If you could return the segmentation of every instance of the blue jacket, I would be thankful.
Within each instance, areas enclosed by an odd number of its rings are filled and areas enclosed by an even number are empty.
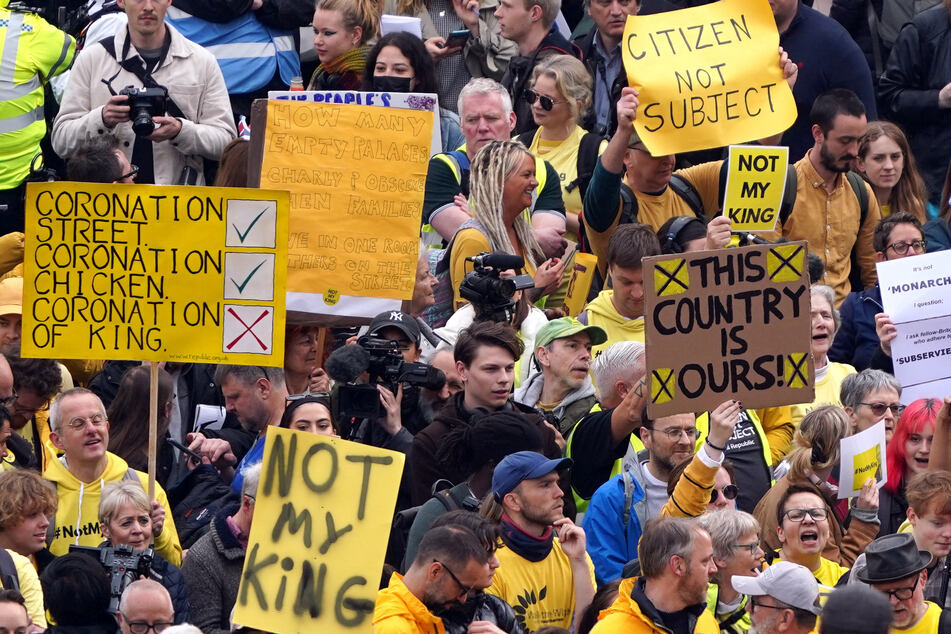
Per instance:
[[[877,284],[873,287],[849,294],[840,308],[841,324],[828,355],[831,361],[850,364],[858,371],[869,368],[873,357],[880,346],[875,327],[875,315],[883,311],[880,288]]]
[[[598,586],[608,581],[621,578],[624,565],[637,557],[637,547],[647,516],[646,495],[643,488],[631,472],[624,472],[611,478],[594,493],[585,513],[582,524],[587,540],[587,551],[593,562]],[[625,477],[629,478],[630,503],[626,504]],[[626,509],[628,513],[627,523],[623,520]]]
[[[923,228],[927,246],[926,250],[928,253],[951,249],[951,230],[948,223],[945,219],[939,217],[930,220],[925,224]]]
[[[790,147],[790,160],[794,161],[804,156],[807,149],[814,145],[809,117],[813,102],[821,93],[834,88],[847,88],[856,93],[865,106],[868,121],[877,119],[876,101],[870,69],[861,50],[848,33],[838,22],[801,3],[788,29],[780,35],[779,43],[789,55],[789,59],[797,63],[799,71],[793,94],[799,115],[794,123],[783,135],[782,144]]]

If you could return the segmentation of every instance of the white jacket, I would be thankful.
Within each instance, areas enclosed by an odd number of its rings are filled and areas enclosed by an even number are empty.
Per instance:
[[[199,174],[198,185],[204,184],[202,157],[217,160],[224,148],[236,135],[230,101],[220,69],[214,57],[200,46],[188,40],[166,22],[171,34],[170,50],[159,67],[153,70],[152,75],[157,83],[167,88],[170,96],[187,117],[179,134],[171,140],[153,144],[155,184],[177,184],[184,165],[191,165]],[[135,135],[129,122],[120,123],[111,130],[103,124],[102,108],[111,95],[103,79],[110,80],[116,94],[128,86],[142,87],[142,83],[135,75],[123,69],[99,43],[85,47],[76,58],[52,132],[52,148],[64,158],[73,153],[85,140],[101,134],[114,134],[119,138],[120,148],[131,161]],[[116,54],[121,58],[128,31],[120,28],[114,39]],[[134,45],[130,45],[127,57],[138,55]]]

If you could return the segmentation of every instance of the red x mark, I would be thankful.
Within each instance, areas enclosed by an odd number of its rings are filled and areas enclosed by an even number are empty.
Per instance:
[[[264,310],[261,314],[251,325],[247,325],[235,311],[229,307],[228,312],[232,314],[235,319],[241,323],[246,329],[230,343],[225,348],[230,351],[237,342],[242,339],[244,335],[250,333],[252,337],[256,340],[261,347],[262,351],[266,351],[267,347],[255,334],[252,330],[254,326],[269,314],[269,310]]]

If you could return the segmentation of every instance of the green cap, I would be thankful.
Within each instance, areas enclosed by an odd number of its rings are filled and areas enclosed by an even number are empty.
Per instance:
[[[589,335],[592,345],[598,345],[607,341],[607,334],[601,327],[592,325],[585,325],[573,317],[563,317],[550,321],[538,331],[535,337],[535,347],[546,346],[554,340],[574,335],[578,333],[585,332]]]

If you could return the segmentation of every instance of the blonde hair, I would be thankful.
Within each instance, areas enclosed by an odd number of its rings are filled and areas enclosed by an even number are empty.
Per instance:
[[[106,526],[114,519],[119,510],[124,504],[129,503],[147,514],[151,512],[151,505],[145,491],[140,483],[129,481],[122,481],[117,483],[107,484],[104,489],[100,499],[99,510],[99,520],[101,525]]]
[[[358,45],[361,46],[378,36],[381,13],[381,3],[371,0],[318,0],[315,10],[337,11],[341,14],[343,24],[347,29],[352,30],[357,27],[361,27],[361,37]]]
[[[799,481],[808,480],[808,473],[831,467],[839,461],[840,453],[839,447],[841,439],[849,435],[851,424],[849,417],[841,407],[830,405],[823,405],[806,414],[794,434],[792,444],[793,448],[787,456],[789,467],[788,476],[791,481]]]
[[[517,255],[516,247],[511,242],[503,217],[502,200],[505,183],[520,166],[526,156],[533,157],[525,146],[516,141],[493,141],[481,148],[472,160],[470,172],[470,193],[474,216],[478,219],[487,235],[491,250]],[[513,221],[516,237],[521,246],[521,256],[536,269],[546,259],[540,246],[531,231],[531,226],[521,212]]]
[[[585,115],[591,104],[592,96],[589,72],[583,63],[571,55],[554,55],[543,60],[536,66],[533,72],[532,83],[533,88],[540,75],[545,75],[554,81],[557,90],[566,101],[576,123]]]

